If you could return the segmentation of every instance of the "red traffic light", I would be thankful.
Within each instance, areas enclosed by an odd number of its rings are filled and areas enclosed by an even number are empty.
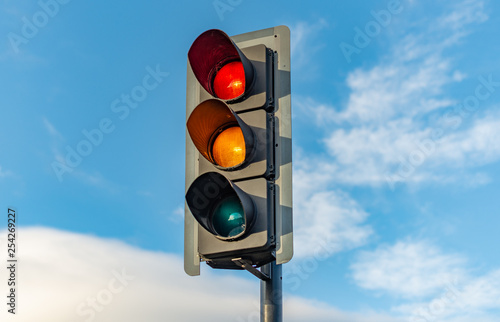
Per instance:
[[[240,96],[244,93],[245,89],[245,77],[243,65],[240,61],[235,61],[229,63],[225,65],[216,73],[213,84],[216,96],[222,99],[227,100],[233,99]]]
[[[201,85],[210,95],[224,100],[231,101],[241,98],[252,86],[254,75],[253,65],[233,42],[226,33],[220,30],[212,29],[201,34],[193,43],[188,53],[188,58],[192,69],[195,76]]]

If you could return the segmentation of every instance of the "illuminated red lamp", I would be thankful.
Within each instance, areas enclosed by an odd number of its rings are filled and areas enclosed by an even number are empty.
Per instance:
[[[201,86],[211,95],[222,100],[231,101],[240,99],[247,93],[252,85],[254,76],[254,70],[251,63],[229,37],[227,34],[220,30],[212,29],[201,34],[193,43],[188,53],[188,59],[194,74]]]

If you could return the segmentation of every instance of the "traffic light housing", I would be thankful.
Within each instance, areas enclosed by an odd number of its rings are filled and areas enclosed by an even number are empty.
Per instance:
[[[289,31],[287,27],[281,26],[231,37],[219,30],[208,30],[196,38],[188,52],[186,119],[186,195],[185,218],[185,271],[190,275],[199,275],[199,262],[206,261],[212,268],[241,269],[240,260],[256,268],[273,261],[279,264],[289,261],[293,253],[292,207],[291,196],[290,58]]]

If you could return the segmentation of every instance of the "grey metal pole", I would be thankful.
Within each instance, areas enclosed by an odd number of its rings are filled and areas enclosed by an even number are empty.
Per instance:
[[[282,322],[283,317],[282,294],[282,266],[278,265],[274,262],[265,265],[261,267],[262,272],[270,277],[270,280],[261,280],[261,322]]]

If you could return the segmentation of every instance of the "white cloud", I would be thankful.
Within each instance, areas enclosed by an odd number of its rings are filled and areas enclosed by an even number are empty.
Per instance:
[[[464,183],[478,174],[465,176],[461,174],[462,178],[458,178],[456,170],[467,169],[498,161],[500,157],[500,144],[497,139],[500,134],[500,116],[496,113],[489,113],[484,117],[476,119],[470,126],[466,126],[461,130],[455,130],[447,126],[425,127],[417,127],[411,119],[401,118],[376,127],[364,126],[357,127],[347,131],[342,129],[336,130],[324,141],[330,154],[334,157],[337,165],[335,177],[337,182],[355,184],[379,184],[387,181],[402,182],[417,182],[428,181],[451,182],[462,179]],[[457,115],[457,120],[464,122]]]
[[[200,278],[190,278],[184,273],[182,261],[178,256],[141,250],[114,240],[108,240],[45,228],[24,228],[19,235],[19,287],[18,292],[19,310],[15,320],[10,319],[4,310],[1,311],[3,321],[38,321],[43,322],[72,321],[196,321],[210,316],[219,321],[234,321],[238,313],[252,310],[253,294],[258,294],[258,283],[252,283],[248,280],[231,277],[218,277],[208,274]],[[239,285],[242,289],[247,291],[239,296],[235,295],[234,285]],[[123,283],[116,279],[116,274],[130,277]],[[7,280],[5,270],[1,270],[1,281]],[[97,300],[97,309],[93,309],[90,303]],[[112,294],[112,300],[108,300],[108,294]],[[199,308],[194,311],[193,302]],[[2,239],[7,234],[2,230]],[[110,291],[122,288],[117,293]],[[1,244],[5,246],[5,238]]]
[[[338,252],[354,248],[365,244],[372,233],[372,229],[368,226],[363,225],[363,223],[369,215],[361,209],[357,203],[345,194],[339,191],[323,191],[310,195],[308,199],[299,201],[295,211],[294,223],[296,228],[295,233],[295,252],[294,256],[298,258],[312,256],[319,252],[332,254]]]
[[[489,19],[488,15],[485,12],[484,5],[485,5],[484,1],[480,0],[466,0],[459,3],[455,4],[455,10],[453,10],[448,14],[443,17],[439,22],[439,27],[444,28],[451,28],[452,30],[466,32],[464,27],[470,24],[475,23],[480,23],[484,22]]]
[[[471,166],[482,165],[491,162],[497,161],[500,157],[500,142],[498,138],[500,135],[500,115],[491,113],[484,117],[476,120],[471,127],[463,131],[451,133],[436,142],[439,147],[436,151],[438,155],[438,159],[443,161],[448,164],[453,163],[457,163],[463,166]]]
[[[477,183],[489,182],[488,176],[478,173],[467,173],[469,169],[500,160],[500,146],[495,138],[500,134],[500,113],[474,113],[488,108],[487,98],[478,100],[476,86],[482,86],[483,94],[496,95],[497,88],[489,88],[490,93],[485,92],[484,80],[488,75],[478,79],[471,91],[458,99],[447,94],[449,86],[464,79],[466,74],[454,68],[453,60],[445,55],[445,51],[461,41],[472,23],[482,23],[487,19],[483,2],[466,0],[449,12],[428,22],[428,30],[421,33],[407,35],[393,46],[391,52],[372,68],[355,70],[347,76],[346,83],[351,92],[343,109],[305,97],[299,97],[297,104],[301,113],[315,117],[315,123],[325,131],[324,143],[329,154],[330,170],[329,178],[335,183],[361,185],[378,185],[388,183],[392,186],[398,182],[416,182],[437,181],[445,183],[460,181],[467,183],[472,179]],[[317,167],[322,167],[328,161],[324,158],[315,162]],[[476,100],[479,107],[470,108]],[[451,107],[462,106],[459,110]]]
[[[0,311],[1,321],[39,322],[120,321],[126,322],[149,321],[258,321],[259,304],[259,281],[245,272],[238,272],[247,279],[231,274],[215,274],[208,268],[198,277],[189,277],[184,273],[182,259],[176,255],[142,250],[118,241],[45,228],[23,228],[19,235],[18,272],[18,310],[15,318],[4,310]],[[366,260],[373,259],[372,266],[383,265],[389,268],[376,284],[380,286],[384,282],[395,287],[392,275],[396,275],[402,286],[416,276],[425,286],[413,284],[418,290],[434,289],[435,297],[428,302],[412,303],[394,308],[393,312],[383,312],[364,309],[357,312],[342,311],[323,302],[285,294],[284,315],[286,321],[295,322],[309,321],[382,322],[406,322],[415,310],[427,307],[444,297],[450,286],[434,275],[445,276],[444,271],[453,266],[447,259],[460,263],[460,259],[455,255],[446,255],[427,243],[405,243],[360,258]],[[452,280],[454,293],[438,303],[445,306],[438,316],[435,310],[430,312],[446,321],[495,321],[487,310],[497,308],[500,304],[500,271],[496,270],[480,278]],[[397,266],[387,261],[390,255],[403,255]],[[405,250],[423,261],[423,266],[417,263],[418,271],[411,267],[417,260],[406,254]],[[6,245],[6,230],[0,233],[0,245]],[[6,269],[1,269],[0,280],[7,281]]]
[[[484,11],[483,1],[465,0],[455,7],[448,13],[425,22],[429,25],[428,29],[420,33],[410,33],[393,45],[388,56],[382,57],[380,64],[368,69],[358,69],[350,73],[347,78],[347,84],[351,91],[345,110],[335,116],[336,121],[346,121],[352,124],[373,124],[382,123],[397,117],[412,117],[428,113],[438,108],[444,108],[456,102],[444,95],[444,86],[460,81],[464,78],[463,73],[452,68],[452,59],[446,56],[443,51],[456,44],[468,34],[463,30],[469,30],[470,25],[474,23],[481,23],[487,20],[487,16]]]
[[[467,268],[467,258],[457,254],[447,254],[427,241],[400,241],[392,245],[380,246],[376,250],[361,252],[351,267],[353,280],[362,288],[396,297],[403,298],[402,304],[393,307],[391,311],[400,316],[407,317],[407,321],[494,321],[493,315],[488,311],[500,308],[500,270],[494,270],[482,276],[471,276],[471,270]]]
[[[443,288],[452,281],[464,275],[462,267],[464,259],[457,255],[447,255],[428,242],[404,242],[400,241],[391,246],[381,246],[374,251],[361,252],[356,261],[352,264],[353,278],[359,286],[370,290],[381,291],[397,296],[402,296],[407,298],[420,297],[431,295],[438,290]]]
[[[392,316],[386,313],[380,313],[372,311],[361,312],[357,313],[345,312],[335,309],[323,303],[316,301],[308,300],[298,297],[290,297],[287,300],[285,305],[292,309],[284,314],[284,321],[294,321],[301,322],[306,321],[329,322],[333,321],[340,322],[402,322],[406,320]]]
[[[335,253],[364,245],[372,234],[372,228],[364,224],[368,215],[357,203],[344,192],[328,187],[328,183],[332,180],[329,175],[334,171],[329,164],[324,164],[320,167],[315,167],[308,167],[309,161],[300,157],[294,170],[294,247],[294,258],[312,257],[321,254],[331,255]]]
[[[494,270],[482,276],[452,281],[442,288],[442,290],[426,302],[405,304],[393,308],[393,312],[398,312],[403,315],[410,316],[416,321],[425,318],[429,321],[447,321],[451,322],[460,321],[466,322],[473,321],[497,321],[498,317],[494,313],[500,306],[500,270]]]
[[[430,112],[434,109],[445,107],[453,102],[449,99],[440,97],[443,86],[454,80],[453,76],[450,72],[449,62],[435,55],[411,62],[407,61],[401,61],[395,57],[391,58],[391,63],[377,66],[369,70],[354,70],[347,78],[347,84],[351,91],[346,109],[338,114],[338,121],[347,121],[353,124],[380,124],[399,116],[412,117],[419,114]]]
[[[246,278],[234,277],[235,274],[214,274],[207,269],[198,277],[189,277],[184,273],[182,259],[175,255],[142,250],[117,241],[45,228],[24,228],[19,235],[19,258],[17,276],[19,284],[17,296],[18,310],[15,318],[4,309],[0,311],[1,321],[39,322],[120,321],[126,322],[149,321],[258,321],[259,304],[259,281],[252,277]],[[323,303],[302,298],[285,296],[284,315],[287,321],[296,322],[310,320],[325,322],[333,320],[355,322],[389,321],[394,322],[401,321],[386,314],[369,311],[356,313],[341,311]],[[0,232],[0,244],[5,245],[6,230]],[[6,269],[1,269],[0,276],[1,281],[7,281]],[[248,274],[242,271],[241,275]]]

